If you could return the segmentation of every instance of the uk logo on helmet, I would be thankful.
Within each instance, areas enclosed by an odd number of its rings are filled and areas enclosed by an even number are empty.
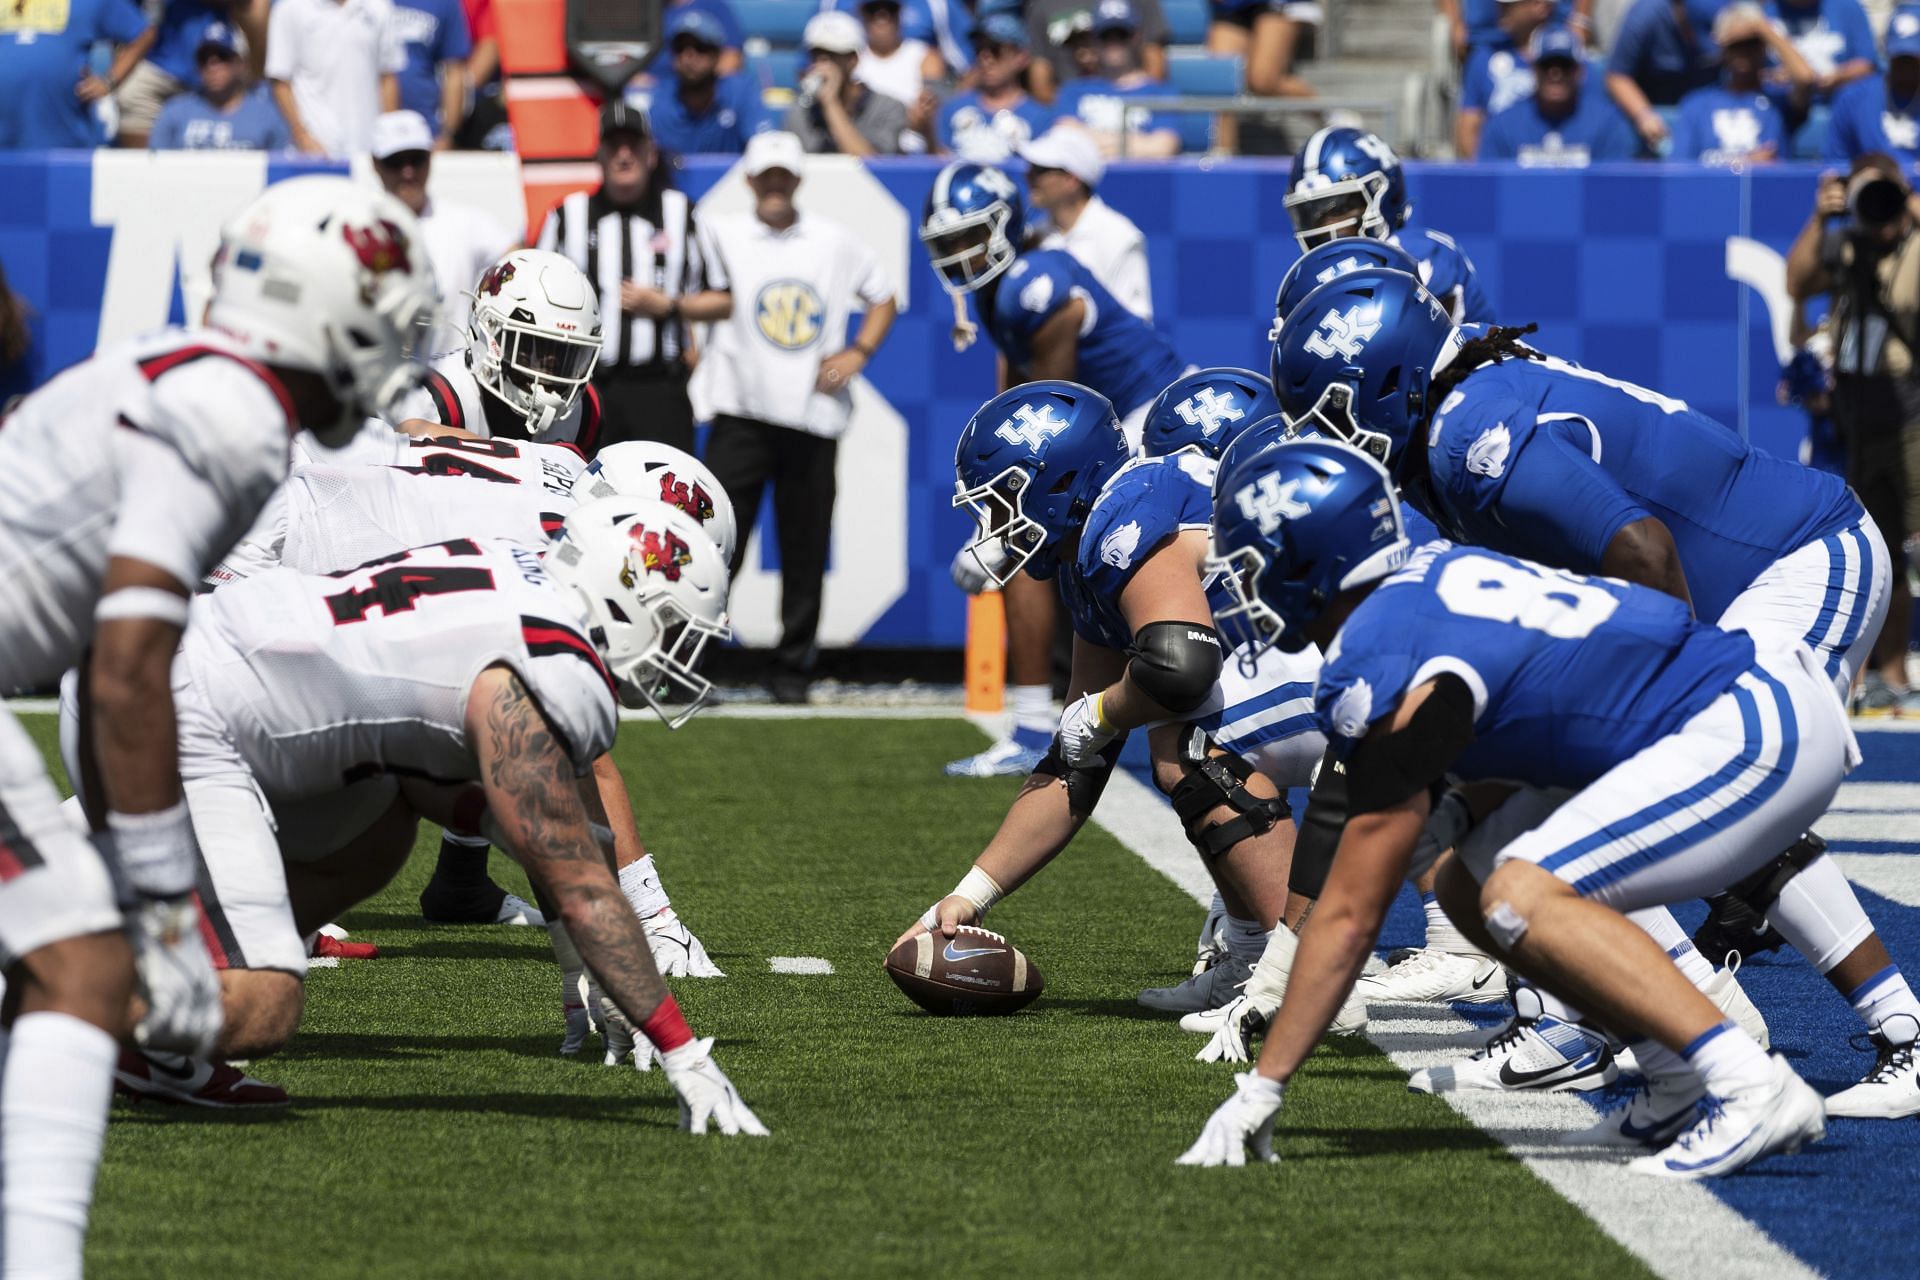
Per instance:
[[[1242,487],[1234,497],[1244,518],[1257,521],[1262,535],[1270,535],[1276,531],[1283,519],[1297,519],[1310,513],[1310,505],[1293,497],[1301,481],[1293,480],[1282,483],[1277,473],[1268,473],[1253,484]]]
[[[1217,434],[1225,423],[1239,420],[1246,415],[1237,404],[1231,392],[1221,392],[1211,387],[1202,387],[1195,394],[1176,406],[1176,411],[1186,424],[1197,427],[1209,438]]]
[[[342,236],[364,267],[377,274],[395,270],[412,271],[406,234],[390,221],[382,220],[368,227],[359,227],[343,223]]]
[[[1022,445],[1028,449],[1037,449],[1069,428],[1070,423],[1059,417],[1053,404],[1044,402],[1037,408],[1024,403],[1015,409],[1013,417],[1003,422],[994,433],[1009,444]]]
[[[660,500],[704,523],[712,519],[716,513],[712,499],[701,484],[679,480],[673,471],[662,471],[660,482]]]
[[[637,546],[637,558],[640,568],[647,573],[659,573],[671,582],[680,581],[682,567],[692,563],[691,549],[687,543],[671,531],[654,531],[636,523],[628,532]],[[629,556],[630,567],[636,557]]]
[[[1367,342],[1379,332],[1382,326],[1379,304],[1368,305],[1363,303],[1354,305],[1345,312],[1330,310],[1303,345],[1308,353],[1329,359],[1337,358],[1350,362],[1358,358]]]

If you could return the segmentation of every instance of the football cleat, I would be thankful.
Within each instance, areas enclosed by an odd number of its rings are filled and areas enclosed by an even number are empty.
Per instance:
[[[1895,1119],[1920,1114],[1920,1058],[1916,1058],[1916,1037],[1920,1037],[1920,1022],[1908,1014],[1896,1014],[1885,1019],[1879,1027],[1867,1033],[1865,1046],[1857,1035],[1852,1042],[1858,1047],[1872,1047],[1876,1054],[1875,1066],[1859,1083],[1826,1099],[1825,1109],[1828,1116]]]
[[[1355,992],[1365,1003],[1443,1003],[1455,1001],[1478,1004],[1503,1002],[1507,994],[1506,974],[1499,962],[1483,955],[1461,955],[1432,948],[1419,948],[1405,953],[1404,957],[1380,973],[1360,977]]]
[[[1251,977],[1252,966],[1245,961],[1229,956],[1220,963],[1174,986],[1142,990],[1137,1001],[1147,1007],[1169,1012],[1188,1013],[1224,1006],[1237,997],[1240,987]]]
[[[1420,1069],[1409,1078],[1408,1087],[1412,1092],[1437,1093],[1471,1089],[1518,1091],[1558,1091],[1595,1089],[1612,1083],[1618,1074],[1613,1055],[1602,1035],[1544,1013],[1516,1016],[1481,1049],[1460,1063]],[[1523,987],[1518,994],[1518,1004],[1538,1010],[1538,1001]]]
[[[431,880],[419,896],[422,917],[430,924],[493,924],[515,926],[545,926],[546,920],[538,908],[517,895],[508,892],[489,881],[475,888],[449,889]]]
[[[1706,957],[1723,956],[1733,952],[1749,957],[1777,949],[1785,944],[1785,938],[1769,925],[1762,914],[1755,912],[1749,904],[1730,893],[1722,893],[1708,897],[1709,912],[1691,939],[1695,946]]]
[[[325,931],[316,934],[309,953],[312,958],[343,960],[359,960],[376,958],[379,954],[379,947],[374,944],[340,940]]]
[[[126,1097],[220,1109],[281,1108],[290,1102],[285,1090],[250,1077],[228,1063],[173,1054],[149,1053],[122,1048],[115,1072],[115,1091]]]
[[[500,925],[544,927],[546,922],[543,914],[535,905],[510,892],[505,894],[493,922]]]
[[[1793,1154],[1805,1143],[1824,1137],[1826,1115],[1821,1096],[1799,1078],[1781,1057],[1770,1057],[1771,1071],[1762,1082],[1723,1094],[1705,1093],[1696,1105],[1693,1124],[1661,1152],[1631,1161],[1627,1167],[1637,1173],[1671,1178],[1698,1179],[1726,1174],[1773,1153]]]
[[[1691,1125],[1696,1106],[1706,1090],[1698,1078],[1691,1071],[1646,1078],[1625,1105],[1609,1112],[1590,1128],[1561,1134],[1559,1141],[1567,1146],[1631,1147],[1662,1147]]]
[[[948,763],[943,770],[948,777],[977,777],[1026,776],[1040,763],[1051,743],[1051,735],[1045,731],[1016,728],[986,750],[975,755]]]
[[[1728,967],[1717,970],[1703,991],[1721,1012],[1731,1019],[1763,1049],[1770,1049],[1770,1033],[1764,1017],[1746,994],[1736,978],[1741,959],[1737,953],[1728,953]]]

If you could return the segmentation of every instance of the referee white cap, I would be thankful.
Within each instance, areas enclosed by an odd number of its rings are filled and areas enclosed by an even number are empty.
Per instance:
[[[371,153],[374,159],[383,161],[395,155],[407,152],[424,152],[432,150],[434,139],[431,129],[424,117],[417,112],[404,110],[384,113],[376,118],[373,124]]]
[[[756,177],[770,169],[783,169],[797,177],[804,175],[805,151],[801,140],[791,132],[771,131],[753,135],[746,146],[743,159],[746,176]]]
[[[1097,186],[1104,174],[1104,163],[1097,144],[1089,130],[1074,124],[1061,124],[1053,127],[1039,137],[1017,147],[1018,154],[1033,167],[1056,169],[1067,172],[1082,182],[1090,191]]]

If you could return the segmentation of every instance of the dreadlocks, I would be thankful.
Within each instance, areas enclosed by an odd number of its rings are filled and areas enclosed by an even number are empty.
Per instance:
[[[1524,326],[1489,326],[1484,336],[1471,339],[1464,343],[1447,367],[1433,378],[1427,394],[1429,416],[1470,373],[1487,364],[1496,364],[1508,358],[1539,360],[1542,355],[1519,340],[1538,331],[1538,325],[1531,323]]]

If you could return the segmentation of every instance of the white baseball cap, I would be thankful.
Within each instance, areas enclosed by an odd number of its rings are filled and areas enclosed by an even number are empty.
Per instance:
[[[1062,124],[1053,127],[1039,137],[1018,147],[1018,154],[1032,166],[1062,170],[1077,178],[1091,190],[1096,187],[1104,174],[1104,163],[1097,144],[1089,130],[1072,124]]]
[[[756,177],[770,169],[783,169],[797,176],[804,175],[805,151],[801,141],[793,132],[771,131],[752,135],[744,151],[744,165],[747,176]]]
[[[837,54],[859,54],[865,47],[864,30],[859,20],[852,14],[836,10],[830,10],[816,14],[805,24],[802,36],[802,47],[808,50],[816,50]]]
[[[394,155],[414,151],[431,151],[434,141],[432,132],[423,115],[413,111],[396,111],[384,113],[377,117],[373,124],[371,154],[375,160],[385,160]]]

